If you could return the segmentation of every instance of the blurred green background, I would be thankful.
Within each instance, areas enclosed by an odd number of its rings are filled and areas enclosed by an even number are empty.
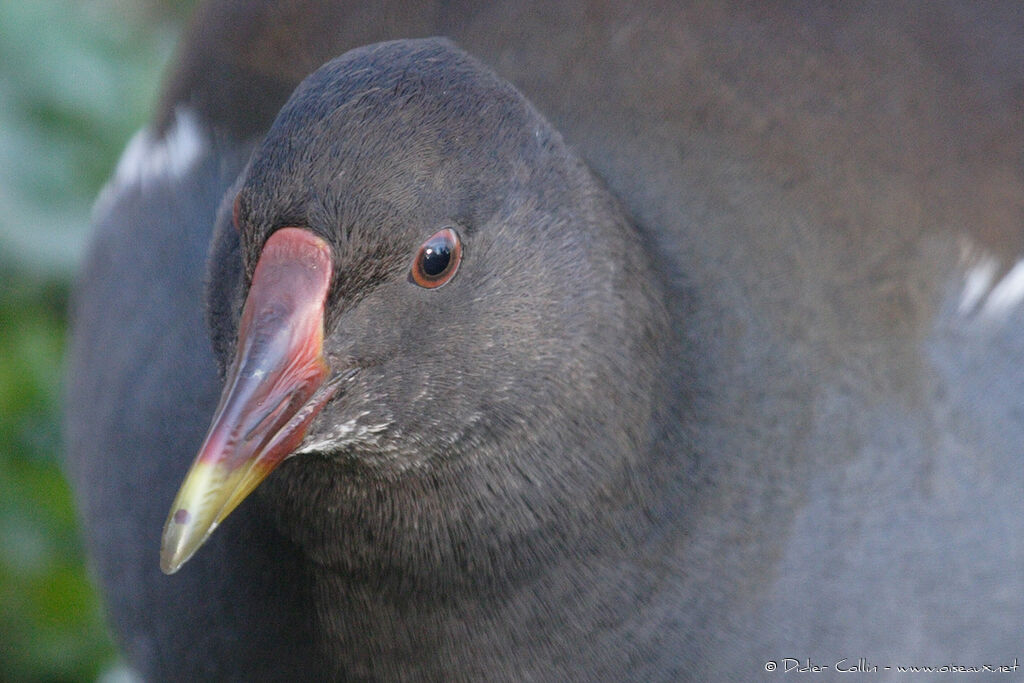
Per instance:
[[[88,233],[90,207],[128,139],[148,118],[178,33],[195,1],[119,0],[0,0],[0,681],[83,681],[119,679],[118,657],[103,619],[99,600],[88,579],[70,491],[60,472],[62,367],[69,293]]]

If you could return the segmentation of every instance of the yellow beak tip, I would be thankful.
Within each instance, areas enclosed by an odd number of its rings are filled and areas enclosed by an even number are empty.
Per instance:
[[[160,556],[160,566],[162,571],[169,575],[177,572],[202,542],[196,544],[197,531],[194,524],[189,524],[191,517],[185,508],[177,508],[170,515],[165,525],[162,538]],[[198,538],[204,538],[199,533]]]

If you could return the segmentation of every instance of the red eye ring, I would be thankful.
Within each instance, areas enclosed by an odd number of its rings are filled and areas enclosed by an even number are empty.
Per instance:
[[[458,233],[452,228],[446,228],[437,232],[422,244],[414,257],[410,270],[409,277],[410,281],[421,287],[432,289],[440,287],[450,281],[458,269],[462,255],[462,246]]]

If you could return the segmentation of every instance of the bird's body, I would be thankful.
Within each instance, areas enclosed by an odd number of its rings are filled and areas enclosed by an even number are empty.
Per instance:
[[[97,570],[128,658],[156,679],[394,678],[644,680],[720,677],[749,681],[783,657],[841,668],[865,657],[880,666],[1013,663],[1024,605],[1021,390],[1021,288],[1013,267],[1021,246],[1021,20],[1009,5],[974,14],[962,8],[713,8],[677,4],[509,3],[361,12],[342,3],[221,3],[200,11],[152,128],[133,143],[97,209],[97,235],[77,298],[69,400],[70,463]],[[268,240],[294,226],[327,244],[334,262],[324,310],[324,359],[341,384],[295,450],[176,575],[159,572],[160,532],[175,492],[201,444],[240,335],[239,314]],[[405,275],[420,243],[448,226],[463,240],[462,263],[443,288],[422,289]],[[440,41],[374,42],[448,35],[458,46]],[[339,54],[288,101],[302,79]]]

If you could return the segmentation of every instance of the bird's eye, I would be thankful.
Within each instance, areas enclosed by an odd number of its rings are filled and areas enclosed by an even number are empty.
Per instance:
[[[451,228],[446,228],[437,232],[421,245],[413,261],[408,279],[423,288],[437,288],[451,280],[458,268],[462,254],[461,240],[455,230]]]

